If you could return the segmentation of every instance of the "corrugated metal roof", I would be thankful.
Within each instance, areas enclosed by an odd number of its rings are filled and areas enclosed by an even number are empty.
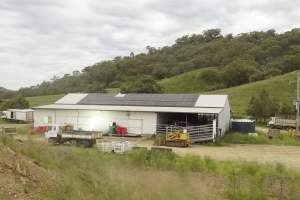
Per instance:
[[[20,112],[32,112],[35,110],[31,109],[9,109],[6,111]]]
[[[228,97],[227,95],[200,95],[198,99],[195,104],[195,107],[213,107],[222,108],[224,107]]]
[[[88,96],[88,94],[80,93],[72,93],[68,94],[57,101],[56,100],[56,104],[76,104],[87,96]]]
[[[55,104],[64,106],[67,105],[77,105],[102,106],[137,107],[166,107],[181,108],[181,107],[188,108],[223,108],[227,101],[228,95],[209,95],[187,94],[122,94],[114,95],[116,94],[98,93],[82,94],[78,94],[69,94],[64,97],[56,102]]]
[[[195,94],[130,94],[118,95],[98,93],[89,94],[76,104],[83,105],[108,105],[131,106],[156,106],[165,107],[163,106],[170,107],[194,107],[195,103],[197,100],[199,95]]]
[[[71,105],[51,104],[53,105],[49,105],[37,107],[34,109],[48,109],[69,110],[90,110],[111,111],[120,111],[151,112],[163,112],[184,113],[194,113],[213,114],[217,114],[221,112],[223,108],[205,108],[185,107],[167,107],[147,106],[149,107],[143,106],[121,106],[101,105]]]

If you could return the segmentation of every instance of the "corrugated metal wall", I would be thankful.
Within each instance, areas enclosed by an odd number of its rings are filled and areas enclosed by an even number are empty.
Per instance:
[[[156,130],[157,118],[157,114],[150,112],[135,112],[113,111],[98,111],[76,110],[51,110],[37,109],[34,116],[35,120],[34,125],[37,126],[44,126],[46,122],[45,123],[45,118],[52,117],[52,124],[56,124],[63,125],[67,123],[73,124],[75,129],[90,130],[96,130],[105,132],[109,132],[109,126],[114,122],[121,126],[127,127],[129,133],[138,134],[154,134]]]
[[[225,134],[228,130],[229,132],[230,126],[230,117],[231,119],[230,107],[228,99],[227,99],[224,107],[222,111],[221,112],[220,114],[219,112],[218,119],[218,126],[219,130],[221,127],[222,131],[222,134]]]

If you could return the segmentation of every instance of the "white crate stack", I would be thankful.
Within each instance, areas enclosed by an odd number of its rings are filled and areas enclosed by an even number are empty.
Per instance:
[[[101,143],[97,143],[97,148],[104,152],[109,153],[113,152],[114,148],[114,142],[99,142]]]
[[[131,150],[131,149],[136,145],[128,141],[123,141],[121,142],[103,142],[97,143],[97,146],[101,151],[110,153],[113,152],[118,154],[122,154],[126,152]]]

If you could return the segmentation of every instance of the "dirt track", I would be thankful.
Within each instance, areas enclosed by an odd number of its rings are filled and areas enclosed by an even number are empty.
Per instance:
[[[229,145],[231,146],[219,147],[215,147],[199,146],[188,149],[177,148],[173,150],[180,155],[189,154],[193,154],[203,156],[209,156],[214,159],[221,160],[239,160],[254,161],[262,163],[280,163],[290,168],[300,169],[300,147],[288,146],[261,145]]]

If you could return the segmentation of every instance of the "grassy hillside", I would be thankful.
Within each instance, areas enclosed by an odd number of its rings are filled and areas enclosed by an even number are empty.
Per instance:
[[[204,92],[215,86],[208,85],[204,82],[199,79],[200,74],[204,72],[208,68],[189,72],[160,81],[159,84],[164,87],[164,92],[169,93],[198,93],[221,94],[228,94],[230,98],[230,102],[233,112],[234,116],[239,117],[245,116],[247,107],[250,100],[252,96],[257,94],[264,89],[268,91],[272,97],[276,98],[278,101],[283,102],[290,104],[292,103],[295,97],[296,77],[296,72],[292,72],[287,74],[278,76],[265,80],[251,83],[235,87],[208,92]],[[31,107],[49,104],[53,103],[64,95],[50,95],[46,96],[28,97],[27,100],[29,100]]]
[[[29,101],[30,107],[42,106],[43,105],[51,104],[55,102],[59,99],[63,97],[65,95],[61,94],[59,95],[51,95],[43,96],[29,97],[25,98]]]
[[[194,71],[187,72],[179,75],[164,79],[158,82],[160,86],[164,87],[163,88],[163,92],[168,93],[188,93],[201,92],[210,90],[216,86],[214,85],[208,85],[206,82],[202,81],[200,77],[202,73],[208,69],[215,69],[213,68],[203,68],[205,69],[192,70]]]
[[[285,102],[291,104],[295,97],[296,77],[296,72],[292,72],[287,74],[278,76],[265,80],[255,82],[235,87],[207,92],[205,93],[216,94],[228,94],[230,98],[230,102],[232,107],[233,113],[236,116],[245,116],[247,107],[250,100],[252,96],[257,94],[264,89],[268,91],[272,97],[276,98],[279,102]],[[208,90],[209,88],[214,86],[209,85],[200,79],[200,74],[204,72],[207,68],[189,72],[160,81],[159,84],[164,88],[164,92],[169,93],[202,93]]]
[[[296,95],[296,72],[292,72],[287,74],[275,77],[265,80],[247,84],[240,86],[219,90],[214,91],[209,93],[216,94],[228,94],[230,98],[230,102],[233,112],[234,116],[245,116],[247,107],[252,96],[258,94],[263,89],[269,92],[269,94],[280,102],[284,102],[292,105],[293,100]]]

